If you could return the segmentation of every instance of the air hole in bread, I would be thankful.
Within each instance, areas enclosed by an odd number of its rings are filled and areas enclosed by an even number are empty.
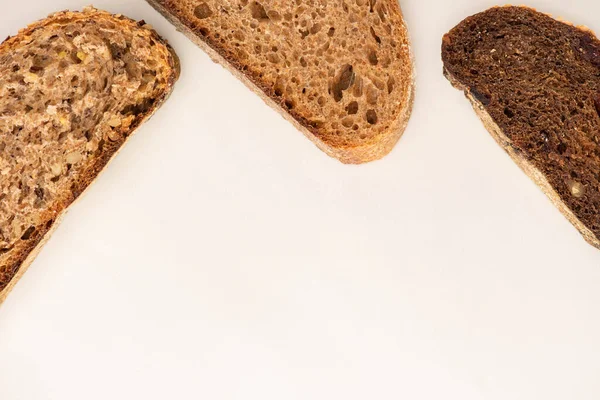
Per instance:
[[[367,122],[372,125],[376,124],[378,121],[378,117],[376,111],[372,109],[371,109],[367,111],[366,116]]]
[[[378,64],[378,60],[377,55],[375,50],[371,49],[370,48],[367,55],[368,59],[368,60],[371,65],[376,65]]]
[[[378,44],[381,44],[381,39],[376,33],[373,27],[370,27],[370,32],[372,36]]]
[[[44,67],[42,66],[36,65],[32,65],[29,70],[29,72],[36,74],[38,74],[44,70]]]
[[[207,3],[203,2],[196,6],[194,10],[194,14],[197,18],[202,19],[208,18],[213,15],[213,13],[210,7]]]
[[[43,200],[44,198],[44,190],[40,187],[39,186],[34,189],[34,191],[35,195],[39,198],[37,199]]]
[[[561,155],[565,153],[567,149],[567,145],[564,143],[560,143],[557,147],[557,153]]]
[[[385,22],[386,19],[384,11],[384,7],[383,6],[379,6],[377,10],[379,17],[382,22]]]
[[[355,76],[352,65],[344,64],[341,69],[333,83],[332,90],[333,96],[335,101],[340,102],[343,96],[343,91],[347,90],[354,83]]]
[[[368,85],[366,92],[366,99],[368,104],[372,105],[376,105],[378,100],[379,94],[378,90],[372,85]]]
[[[281,16],[277,11],[273,10],[269,10],[267,13],[268,18],[272,21],[274,21],[276,22],[281,20],[282,18]]]
[[[342,121],[342,125],[347,128],[349,128],[353,126],[354,124],[354,119],[351,117],[345,117]]]
[[[322,26],[321,24],[317,22],[318,23],[313,24],[309,31],[311,35],[312,34],[316,34],[320,31]]]
[[[254,1],[250,3],[250,11],[253,18],[260,21],[268,21],[269,17],[263,5],[256,1]]]
[[[349,115],[352,115],[357,114],[359,107],[359,105],[357,101],[352,101],[347,105],[346,110]]]
[[[28,240],[32,235],[35,231],[35,227],[33,226],[31,226],[22,234],[21,239],[22,240]]]
[[[375,4],[376,4],[377,0],[369,0],[370,6],[370,12],[373,13]]]
[[[388,79],[387,86],[388,90],[388,94],[391,94],[394,89],[395,81],[394,77],[392,76],[391,75]]]

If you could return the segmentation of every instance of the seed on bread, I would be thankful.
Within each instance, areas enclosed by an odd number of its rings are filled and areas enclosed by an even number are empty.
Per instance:
[[[75,151],[68,153],[65,158],[66,163],[69,164],[75,164],[82,160],[83,156],[82,155],[79,151]]]
[[[569,186],[571,193],[574,197],[579,198],[583,197],[585,193],[585,188],[580,182],[574,181],[569,181]]]

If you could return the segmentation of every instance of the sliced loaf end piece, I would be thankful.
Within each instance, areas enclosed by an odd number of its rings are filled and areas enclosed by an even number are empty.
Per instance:
[[[467,18],[444,36],[442,46],[444,74],[454,87],[463,91],[491,135],[516,163],[542,190],[591,245],[600,249],[600,42],[589,29],[577,27],[526,7],[503,6],[493,8]]]
[[[147,1],[208,54],[212,59],[224,66],[301,131],[323,151],[345,163],[362,163],[378,159],[389,153],[401,136],[408,122],[412,108],[414,87],[413,65],[407,29],[397,0],[359,0],[348,2],[319,1],[310,6],[287,0],[253,1],[243,0],[149,0]]]

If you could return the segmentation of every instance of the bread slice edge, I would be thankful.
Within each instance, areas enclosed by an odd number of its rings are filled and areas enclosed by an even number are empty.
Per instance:
[[[391,151],[402,136],[408,124],[412,111],[414,101],[415,79],[414,59],[408,29],[403,17],[403,30],[409,44],[409,58],[411,74],[409,78],[409,84],[401,112],[399,112],[394,122],[387,133],[377,136],[375,140],[360,146],[350,147],[335,147],[331,146],[312,133],[308,128],[295,118],[263,90],[249,77],[238,69],[228,60],[186,25],[184,21],[174,14],[162,4],[161,0],[145,0],[155,9],[190,40],[208,54],[212,61],[221,65],[242,82],[246,87],[259,96],[265,103],[276,111],[318,147],[321,151],[345,164],[361,164],[381,159]]]

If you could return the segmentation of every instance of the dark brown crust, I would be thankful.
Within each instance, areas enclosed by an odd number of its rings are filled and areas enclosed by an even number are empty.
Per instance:
[[[137,115],[126,134],[121,137],[117,141],[105,143],[102,153],[91,161],[88,167],[83,171],[68,195],[42,218],[42,222],[28,239],[18,242],[19,249],[11,255],[6,264],[11,266],[4,271],[0,271],[0,303],[4,300],[18,279],[25,271],[38,251],[48,238],[50,233],[55,229],[62,216],[67,210],[85,191],[141,124],[150,118],[169,96],[180,73],[180,66],[178,57],[170,45],[152,29],[152,38],[163,45],[168,49],[170,56],[168,61],[170,70],[172,71],[161,97],[155,99],[145,112]],[[0,52],[5,48],[11,46],[13,40],[17,40],[20,35],[26,35],[45,26],[46,24],[59,21],[68,21],[73,16],[81,17],[81,13],[64,11],[54,14],[43,20],[39,21],[20,31],[18,35],[8,38],[0,46]],[[119,15],[120,22],[131,27],[139,25],[135,20]],[[104,18],[108,16],[116,17],[103,11],[94,10],[90,17]]]
[[[259,78],[241,64],[221,46],[202,33],[195,23],[179,13],[175,12],[163,4],[165,0],[145,0],[180,31],[209,54],[212,59],[226,68],[246,85],[251,90],[257,94],[270,106],[280,113],[283,117],[289,121],[319,148],[330,156],[334,157],[347,164],[358,164],[380,159],[389,153],[402,135],[408,123],[413,108],[415,82],[413,73],[407,79],[409,85],[403,109],[389,129],[388,133],[380,135],[373,142],[353,147],[333,146],[322,140],[317,128],[313,123],[285,105],[284,99],[277,97],[271,88],[263,84]],[[413,61],[411,52],[411,73]],[[399,11],[401,16],[400,6],[396,5]]]

